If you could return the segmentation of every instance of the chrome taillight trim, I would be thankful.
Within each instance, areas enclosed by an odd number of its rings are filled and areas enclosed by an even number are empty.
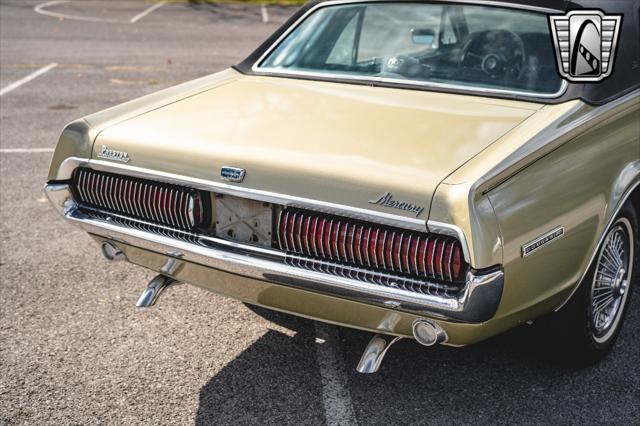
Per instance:
[[[468,242],[464,232],[459,226],[432,220],[425,220],[338,204],[312,199],[231,185],[226,183],[187,176],[107,161],[76,157],[69,157],[62,162],[56,175],[55,181],[69,181],[76,167],[89,167],[93,169],[177,185],[188,186],[195,189],[236,196],[280,205],[313,210],[347,217],[363,221],[369,221],[385,225],[422,232],[428,232],[457,238],[460,242],[464,260],[474,267]]]
[[[199,222],[193,215],[193,207],[197,202],[201,203],[202,196],[198,194],[197,190],[183,186],[145,181],[125,175],[112,174],[83,167],[75,169],[70,181],[79,204],[94,208],[101,209],[117,214],[128,215],[132,217],[183,230],[192,230],[204,224]],[[178,194],[183,202],[177,203]],[[197,207],[202,211],[206,208],[201,205]]]
[[[461,247],[459,241],[453,237],[436,236],[429,234],[389,227],[375,223],[360,223],[349,218],[294,208],[284,208],[279,211],[277,222],[274,226],[280,250],[292,255],[305,257],[309,260],[322,261],[393,275],[397,277],[422,281],[435,280],[453,285],[462,283],[468,265],[459,257],[453,258]],[[431,240],[435,240],[432,252],[423,251],[429,262],[424,259],[418,260],[418,252],[421,240],[425,240],[425,248]],[[310,249],[309,240],[320,241],[321,249],[319,253]],[[459,275],[454,276],[453,269],[454,260],[460,263]],[[318,234],[318,227],[311,233],[311,227],[307,225],[313,221],[321,224]],[[357,247],[357,256],[350,257],[348,247]],[[388,234],[392,235],[390,244],[387,244]],[[422,270],[418,265],[423,265]]]
[[[424,287],[434,291],[461,289],[464,282],[464,273],[454,277],[449,273],[449,281],[445,280],[442,255],[439,260],[440,264],[439,277],[432,271],[419,271],[417,259],[413,259],[417,249],[417,241],[421,235],[411,231],[370,222],[362,223],[360,235],[356,235],[358,221],[345,217],[325,214],[314,211],[282,207],[275,228],[277,235],[277,247],[289,255],[300,256],[304,259],[330,263],[341,271],[356,270],[361,278],[364,274],[381,276],[379,282],[393,280],[404,283],[409,282],[408,289]],[[98,171],[80,166],[74,172],[71,183],[81,209],[91,209],[96,212],[104,212],[118,216],[122,219],[130,219],[153,223],[175,230],[196,231],[194,211],[201,198],[209,198],[215,194],[187,187],[165,184],[124,175]],[[442,237],[442,251],[451,244],[450,252],[459,243],[453,238]],[[363,256],[362,263],[348,256],[355,245]],[[315,230],[320,222],[320,235],[310,233],[312,220],[315,224]],[[321,247],[320,253],[312,252],[310,240]],[[89,199],[83,196],[86,191],[93,191],[96,197]],[[187,203],[177,204],[177,193],[181,194]],[[200,223],[197,229],[205,230],[211,226],[207,223]],[[387,240],[391,229],[393,237],[389,246]],[[177,217],[186,217],[186,221],[180,222]],[[428,234],[423,233],[426,240],[430,238]]]
[[[125,244],[209,267],[216,270],[296,288],[333,295],[337,297],[416,314],[470,323],[479,323],[492,319],[498,308],[504,287],[504,273],[498,270],[481,274],[467,273],[465,287],[455,297],[427,294],[356,280],[347,276],[309,270],[287,264],[288,256],[276,250],[245,245],[216,238],[199,236],[189,232],[160,227],[162,232],[150,232],[159,226],[138,221],[138,228],[111,220],[91,217],[82,211],[74,200],[68,184],[53,184],[45,185],[45,193],[54,207],[68,220],[92,234],[111,241],[115,244]],[[330,267],[337,266],[324,263]],[[131,219],[122,218],[125,222]]]

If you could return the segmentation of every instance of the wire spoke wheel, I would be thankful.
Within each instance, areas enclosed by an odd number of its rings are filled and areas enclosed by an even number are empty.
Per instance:
[[[625,218],[621,218],[607,234],[604,240],[598,258],[591,288],[590,303],[591,326],[594,339],[600,343],[607,341],[615,332],[627,299],[633,265],[634,247],[633,234],[630,222]]]

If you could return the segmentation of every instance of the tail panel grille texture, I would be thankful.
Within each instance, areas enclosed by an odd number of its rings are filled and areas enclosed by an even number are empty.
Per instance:
[[[278,243],[281,251],[325,262],[330,262],[415,280],[432,280],[448,283],[463,283],[467,266],[462,258],[462,250],[459,242],[454,238],[417,232],[396,228],[298,209],[285,208],[279,213],[278,228]]]
[[[388,287],[392,287],[416,293],[454,297],[464,286],[469,265],[464,260],[460,242],[452,237],[413,231],[309,210],[273,205],[275,220],[271,234],[276,236],[271,247],[286,254],[286,261],[289,265]],[[81,209],[99,219],[198,243],[201,236],[216,236],[212,203],[215,194],[188,187],[99,171],[81,166],[74,171],[71,186],[74,197]]]
[[[181,186],[156,182],[98,171],[86,168],[77,168],[73,176],[73,187],[77,201],[85,206],[157,224],[182,230],[194,230],[208,226],[205,222],[208,208],[206,204],[208,197],[204,197],[199,191]]]

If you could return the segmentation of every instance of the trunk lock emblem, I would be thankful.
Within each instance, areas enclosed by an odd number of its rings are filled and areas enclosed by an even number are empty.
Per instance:
[[[245,169],[226,166],[222,166],[220,174],[222,179],[226,181],[232,182],[239,183],[243,181],[246,173]]]

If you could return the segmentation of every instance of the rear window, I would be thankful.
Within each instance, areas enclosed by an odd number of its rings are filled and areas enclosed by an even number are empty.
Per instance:
[[[258,71],[313,76],[386,81],[428,85],[442,85],[474,89],[525,92],[534,95],[554,95],[562,89],[562,81],[557,73],[553,47],[546,14],[524,10],[485,6],[439,3],[362,3],[321,6],[311,13],[272,48],[258,65]]]

